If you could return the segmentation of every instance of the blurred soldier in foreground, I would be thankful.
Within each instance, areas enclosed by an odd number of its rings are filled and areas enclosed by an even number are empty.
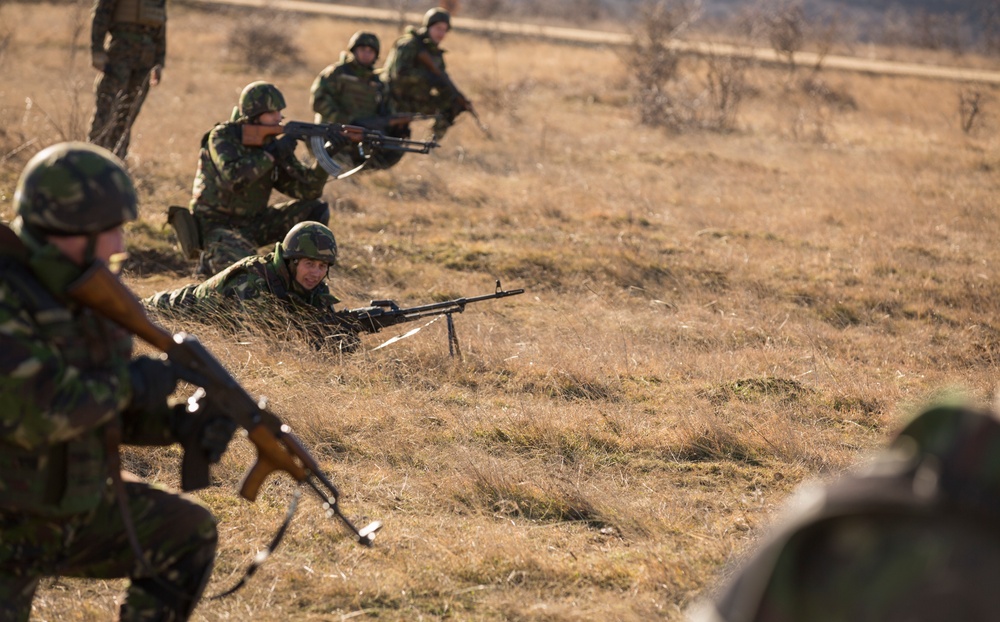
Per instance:
[[[243,258],[201,284],[191,284],[176,290],[157,293],[142,302],[165,317],[208,320],[238,329],[250,324],[284,330],[289,323],[296,328],[304,330],[317,347],[327,344],[351,351],[359,345],[354,334],[336,335],[338,325],[333,319],[333,305],[341,301],[330,293],[325,280],[337,257],[337,246],[333,233],[323,224],[309,221],[296,224],[270,254]]]
[[[459,114],[466,110],[474,112],[471,102],[458,90],[446,72],[443,49],[439,46],[450,29],[451,18],[448,12],[441,8],[433,8],[425,14],[421,28],[408,27],[404,35],[396,41],[386,61],[382,79],[386,82],[393,110],[439,115],[433,127],[435,140],[440,140]]]
[[[294,224],[304,221],[328,222],[329,206],[320,198],[329,174],[316,164],[307,167],[295,157],[296,138],[287,136],[275,139],[263,147],[243,145],[243,127],[248,124],[276,126],[280,124],[285,103],[284,97],[274,85],[257,81],[244,87],[230,121],[217,125],[203,137],[191,204],[203,245],[198,272],[202,276],[211,276],[238,260],[255,255],[258,247],[279,241]],[[268,206],[272,188],[298,200]]]
[[[150,87],[159,84],[164,66],[166,42],[166,0],[94,0],[91,39],[92,64],[100,73],[95,84],[96,102],[88,139],[93,143],[109,149],[120,158],[124,158],[128,151],[131,129]]]
[[[881,622],[976,621],[995,620],[1000,613],[1000,591],[996,586],[1000,568],[1000,428],[996,414],[949,406],[931,409],[910,423],[866,471],[846,477],[831,485],[802,491],[790,506],[798,510],[736,574],[715,602],[693,610],[689,618],[694,622],[876,621]]]
[[[380,55],[380,41],[373,32],[357,31],[348,42],[349,52],[343,52],[338,63],[329,65],[316,77],[311,88],[311,101],[317,123],[337,123],[355,125],[381,131],[392,137],[410,138],[409,122],[413,115],[395,117],[390,114],[385,85],[375,71],[374,64]],[[380,151],[370,155],[373,161],[367,167],[383,169],[393,166],[402,158],[403,151]],[[349,158],[352,165],[359,165],[366,160],[360,145],[353,145],[341,152]]]
[[[0,620],[27,621],[40,577],[127,578],[131,579],[121,610],[122,620],[186,620],[199,600],[212,567],[217,536],[213,515],[195,500],[143,482],[121,470],[118,444],[168,445],[196,434],[207,460],[215,463],[224,451],[234,428],[228,420],[216,417],[202,429],[192,430],[184,405],[167,403],[178,382],[174,367],[163,359],[132,356],[132,337],[110,321],[70,300],[66,294],[94,262],[115,263],[124,255],[123,223],[137,218],[136,191],[120,161],[104,149],[84,143],[64,143],[44,149],[27,164],[13,199],[17,215],[10,229],[3,227],[4,242],[0,247],[0,437]]]

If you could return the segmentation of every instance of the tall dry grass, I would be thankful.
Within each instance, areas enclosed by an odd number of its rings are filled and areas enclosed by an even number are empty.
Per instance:
[[[472,307],[455,319],[464,358],[449,358],[443,320],[383,350],[373,347],[415,325],[365,338],[365,351],[349,356],[314,351],[301,341],[257,332],[234,338],[207,325],[167,323],[198,335],[253,394],[265,394],[340,486],[347,515],[386,522],[372,550],[359,548],[307,497],[283,545],[241,593],[199,606],[194,619],[335,620],[358,618],[502,620],[673,619],[752,546],[787,493],[802,479],[836,476],[885,440],[906,417],[942,391],[958,389],[980,405],[992,399],[1000,354],[997,219],[1000,162],[996,110],[985,109],[976,132],[961,131],[958,83],[821,72],[822,88],[791,88],[785,72],[753,67],[733,130],[663,132],[638,126],[630,102],[632,74],[610,50],[474,37],[456,31],[446,40],[453,77],[475,101],[495,140],[462,118],[433,156],[409,156],[391,171],[362,174],[326,187],[343,259],[332,273],[332,289],[351,307],[384,297],[408,304],[491,291],[494,277],[528,294]],[[173,4],[167,68],[137,119],[128,163],[141,194],[140,220],[129,229],[133,264],[126,281],[141,295],[186,283],[191,266],[179,261],[164,225],[167,205],[187,202],[201,134],[228,116],[242,86],[254,79],[272,80],[285,92],[290,119],[309,120],[308,85],[360,24],[315,17],[284,17],[303,62],[283,70],[251,69],[231,52],[232,33],[252,15]],[[83,0],[75,4],[3,3],[0,22],[11,34],[0,65],[0,211],[9,219],[15,179],[31,153],[80,129],[69,120],[89,117],[91,71],[80,36]],[[254,450],[238,440],[200,496],[219,515],[222,544],[210,593],[228,584],[279,524],[293,488],[286,477],[272,479],[255,505],[239,501],[234,489]],[[122,583],[45,580],[35,600],[35,619],[105,620],[112,616]],[[127,464],[148,479],[177,486],[178,451],[128,451]],[[365,23],[389,44],[395,27]]]

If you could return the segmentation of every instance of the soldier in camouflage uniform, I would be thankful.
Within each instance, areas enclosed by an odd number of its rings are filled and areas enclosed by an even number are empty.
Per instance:
[[[244,88],[230,121],[217,125],[203,137],[191,206],[201,232],[204,246],[198,274],[211,276],[239,259],[255,255],[258,247],[276,242],[295,224],[306,220],[326,223],[329,218],[329,205],[320,198],[329,175],[318,165],[306,166],[295,157],[295,140],[284,136],[262,147],[247,146],[241,141],[245,124],[279,125],[286,102],[279,90],[267,82],[253,82]],[[272,188],[298,200],[268,206]]]
[[[0,248],[0,429],[0,621],[27,621],[40,577],[131,578],[120,613],[122,620],[186,620],[199,599],[213,565],[217,537],[215,517],[196,501],[120,473],[118,441],[141,445],[166,445],[188,437],[192,420],[181,405],[167,403],[178,379],[170,362],[157,358],[132,356],[132,337],[110,321],[68,299],[65,293],[94,261],[111,262],[124,251],[123,223],[137,217],[135,190],[120,161],[109,152],[86,143],[65,143],[44,149],[29,162],[18,183],[14,199],[17,216],[11,226],[19,241],[6,241]],[[218,461],[233,430],[231,423],[214,417],[212,426],[199,431],[208,460]]]
[[[96,102],[88,141],[113,151],[119,158],[124,158],[128,151],[131,129],[150,87],[159,84],[165,59],[166,37],[166,0],[96,0],[94,4],[91,37],[92,64],[100,73],[95,84]]]
[[[688,616],[692,622],[759,622],[828,621],[917,622],[962,620],[995,620],[1000,613],[1000,592],[995,585],[1000,574],[1000,421],[995,413],[941,405],[924,413],[902,430],[888,450],[863,471],[825,487],[803,488],[789,506],[798,510],[737,573],[715,602],[695,607]]]
[[[380,53],[380,41],[373,32],[357,31],[348,42],[349,52],[343,52],[338,63],[329,65],[316,77],[311,88],[311,101],[317,123],[336,123],[357,125],[385,132],[389,137],[410,138],[409,124],[391,124],[385,85],[377,74],[374,65]],[[379,150],[371,156],[368,168],[389,168],[401,159],[403,152]],[[359,145],[353,144],[340,152],[350,159],[349,164],[356,165],[366,161]]]
[[[270,254],[243,258],[201,284],[191,284],[175,290],[157,293],[142,302],[165,317],[184,319],[208,319],[236,329],[252,324],[271,329],[281,329],[289,323],[302,330],[317,348],[327,345],[344,350],[352,350],[358,345],[356,337],[345,334],[335,319],[334,306],[340,300],[331,294],[325,280],[337,257],[337,247],[333,233],[323,224],[309,221],[296,224]]]
[[[471,107],[471,103],[454,86],[446,72],[443,49],[439,46],[450,29],[450,14],[442,8],[433,8],[425,14],[421,28],[407,27],[405,34],[396,41],[386,61],[382,77],[387,85],[391,107],[395,110],[439,115],[433,127],[435,139],[441,139],[459,114]],[[417,58],[423,51],[428,54],[436,71],[430,69]]]

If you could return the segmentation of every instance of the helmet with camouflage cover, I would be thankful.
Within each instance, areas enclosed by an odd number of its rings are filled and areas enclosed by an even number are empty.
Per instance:
[[[242,118],[247,119],[253,119],[263,113],[283,110],[286,106],[285,99],[280,91],[272,84],[262,81],[256,81],[247,85],[241,93],[239,101],[239,111]]]
[[[81,142],[66,142],[50,146],[37,154],[28,162],[18,182],[14,198],[15,212],[25,227],[46,235],[90,235],[99,233],[137,218],[137,198],[133,183],[120,160],[104,148]]]
[[[380,41],[375,33],[363,31],[358,31],[352,35],[348,43],[348,49],[353,53],[354,49],[359,46],[364,46],[371,47],[375,52],[377,60],[380,53]]]
[[[447,24],[450,30],[450,15],[448,11],[438,6],[427,11],[424,16],[422,25],[425,30],[428,29],[436,23],[443,22]]]
[[[330,265],[335,264],[337,257],[337,245],[333,232],[326,226],[316,221],[304,221],[294,226],[286,235],[282,243],[284,257],[289,260],[294,259],[307,258],[324,262]]]

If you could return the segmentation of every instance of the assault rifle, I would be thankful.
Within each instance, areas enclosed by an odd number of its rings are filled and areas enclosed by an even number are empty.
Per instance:
[[[370,152],[387,151],[427,154],[439,144],[433,141],[420,141],[389,136],[378,130],[359,126],[334,123],[311,123],[292,121],[282,125],[254,125],[248,124],[243,126],[242,144],[249,146],[263,146],[268,137],[283,135],[299,140],[307,140],[313,155],[322,168],[332,176],[341,179],[359,170],[364,164],[341,175],[342,167],[332,159],[326,147],[327,143],[340,144],[346,139],[359,145],[362,153]]]
[[[525,289],[503,290],[500,281],[496,280],[495,293],[478,296],[461,298],[401,309],[393,300],[372,300],[368,306],[335,313],[336,320],[343,328],[354,333],[363,332],[374,333],[393,325],[417,320],[424,317],[439,315],[446,315],[450,355],[460,354],[452,314],[463,312],[467,304],[522,294]]]
[[[491,140],[493,137],[488,127],[483,123],[475,109],[473,104],[457,87],[447,74],[436,65],[429,51],[422,49],[417,54],[417,61],[421,64],[431,73],[436,83],[434,86],[444,88],[451,92],[456,99],[459,109],[468,111],[472,115],[481,131]]]

